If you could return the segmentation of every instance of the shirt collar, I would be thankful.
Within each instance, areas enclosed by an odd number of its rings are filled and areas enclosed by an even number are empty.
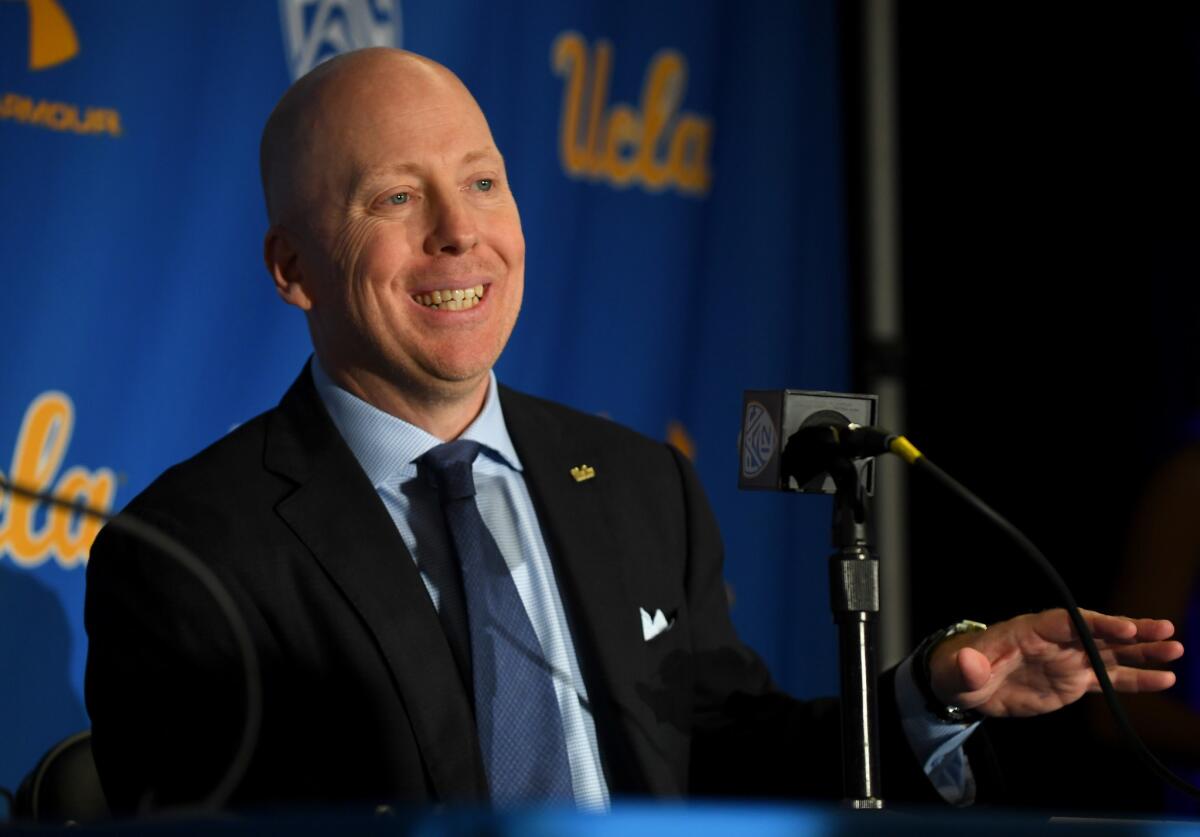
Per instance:
[[[404,466],[412,463],[442,441],[426,431],[377,408],[338,386],[327,374],[314,355],[310,362],[310,369],[317,392],[335,425],[374,486],[379,486],[395,476]],[[495,373],[490,371],[487,395],[481,412],[458,438],[479,442],[490,457],[517,471],[523,470],[506,425],[500,403]]]

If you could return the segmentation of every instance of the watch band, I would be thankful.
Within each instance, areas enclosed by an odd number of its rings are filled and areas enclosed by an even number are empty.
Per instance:
[[[943,641],[958,634],[983,632],[988,629],[986,624],[970,620],[962,620],[926,637],[917,648],[913,657],[913,667],[914,679],[925,700],[927,708],[934,716],[945,723],[966,724],[982,720],[984,716],[974,709],[966,709],[956,705],[943,703],[933,692],[931,681],[930,660],[933,650]]]

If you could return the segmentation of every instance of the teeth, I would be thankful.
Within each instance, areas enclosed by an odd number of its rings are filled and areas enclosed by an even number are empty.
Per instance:
[[[428,293],[412,295],[413,300],[421,304],[436,310],[444,309],[451,310],[464,310],[479,304],[484,295],[485,286],[481,284],[465,289],[451,289],[435,291]]]

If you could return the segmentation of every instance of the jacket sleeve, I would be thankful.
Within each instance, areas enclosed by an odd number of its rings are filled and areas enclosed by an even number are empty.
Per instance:
[[[214,790],[232,760],[245,716],[243,665],[232,633],[210,593],[182,565],[110,524],[97,538],[89,559],[84,621],[90,639],[84,690],[93,731],[93,751],[103,788],[113,813],[127,815],[164,806],[194,806]],[[145,518],[160,529],[168,529],[165,521]]]
[[[730,619],[722,572],[723,550],[717,525],[692,465],[672,448],[681,475],[689,525],[689,563],[686,581],[693,628],[695,713],[689,774],[689,792],[701,796],[838,799],[844,796],[839,702],[832,698],[800,702],[777,688],[760,658],[740,641]],[[925,775],[902,730],[895,695],[895,668],[880,675],[878,689],[882,793],[885,800],[934,805],[944,803]],[[977,731],[967,752],[983,799],[996,789],[994,762],[982,731]]]

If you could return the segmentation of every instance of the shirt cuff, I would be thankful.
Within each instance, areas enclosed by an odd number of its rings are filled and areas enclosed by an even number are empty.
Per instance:
[[[924,699],[914,679],[912,655],[899,665],[895,680],[895,695],[903,729],[910,746],[926,775],[945,801],[956,806],[966,806],[973,803],[975,796],[975,783],[969,762],[962,748],[967,739],[978,726],[978,722],[966,724],[948,723],[937,718],[926,708]]]

